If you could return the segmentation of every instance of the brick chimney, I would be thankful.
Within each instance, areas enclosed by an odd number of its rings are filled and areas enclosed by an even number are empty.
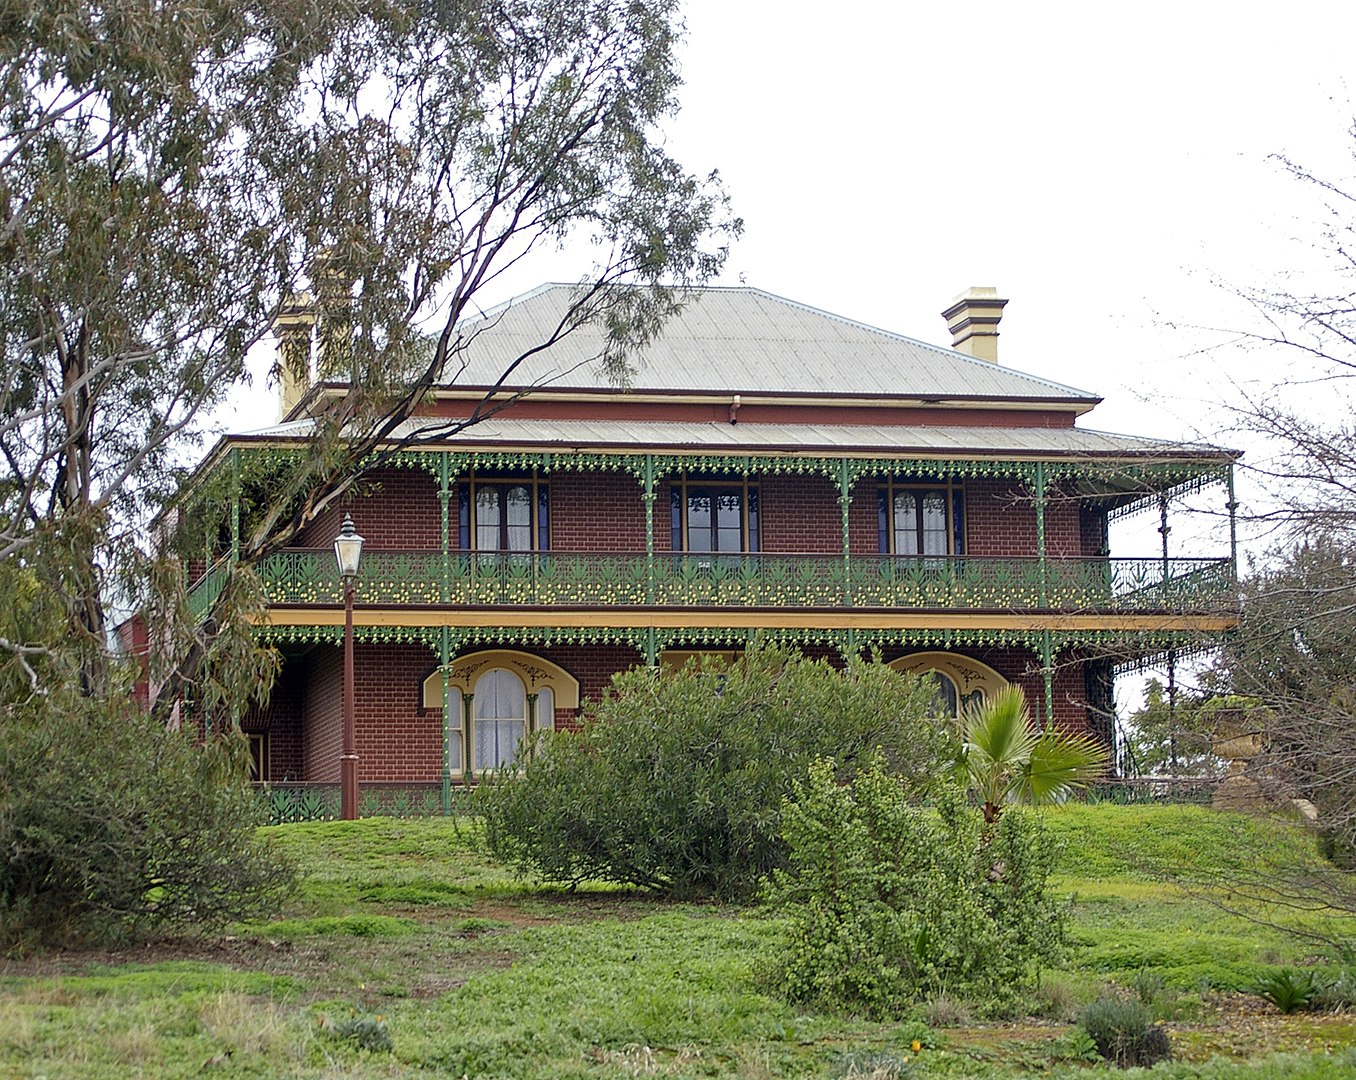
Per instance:
[[[1007,300],[999,298],[996,288],[975,286],[957,297],[942,313],[953,336],[952,347],[974,357],[997,363],[998,324]]]
[[[309,292],[290,295],[275,320],[272,329],[278,344],[275,366],[280,390],[280,420],[285,419],[309,389],[312,377],[312,332],[316,319],[315,304]]]

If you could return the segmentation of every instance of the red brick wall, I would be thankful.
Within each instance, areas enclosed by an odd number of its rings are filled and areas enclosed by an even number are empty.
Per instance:
[[[968,656],[987,664],[1010,682],[1019,685],[1025,693],[1033,720],[1041,724],[1045,715],[1045,694],[1039,654],[1019,648],[979,650],[952,649],[953,654]],[[1082,662],[1076,654],[1070,653],[1055,657],[1053,682],[1054,720],[1057,727],[1070,732],[1082,732],[1088,729],[1087,704]],[[915,652],[938,651],[930,648],[896,648],[883,651],[883,658],[888,661]]]
[[[766,552],[799,553],[836,553],[842,550],[841,517],[836,488],[827,477],[812,475],[772,475],[762,479],[760,485],[760,517],[762,550]]]
[[[1032,495],[1021,482],[1001,479],[972,479],[965,482],[966,539],[967,554],[983,556],[1037,556],[1036,517]],[[1047,553],[1053,556],[1075,556],[1083,553],[1083,531],[1077,499],[1056,491],[1047,502],[1045,531]]]
[[[303,744],[304,748],[302,770],[304,780],[337,782],[339,778],[339,758],[342,747],[342,650],[335,646],[319,646],[310,654],[302,718]]]
[[[581,700],[599,698],[614,674],[644,663],[644,656],[637,650],[625,645],[562,645],[532,651],[563,668],[578,680]],[[570,720],[569,711],[557,709],[558,719],[563,712]],[[562,727],[576,726],[571,723],[560,723]]]
[[[355,732],[361,779],[388,782],[415,782],[438,781],[442,775],[442,711],[425,712],[422,708],[422,683],[436,666],[436,660],[428,648],[418,644],[355,644]]]
[[[438,550],[441,546],[441,508],[438,498],[438,485],[432,476],[423,470],[387,468],[370,472],[364,479],[358,493],[349,495],[329,507],[303,532],[296,545],[303,547],[329,547],[338,533],[346,512],[351,514],[357,531],[371,548],[393,550]],[[456,541],[454,516],[452,542]],[[455,502],[449,509],[455,515]]]
[[[643,488],[629,473],[552,473],[550,479],[551,545],[553,550],[590,552],[615,551],[644,552],[646,547]],[[656,536],[663,535],[666,547],[670,526],[668,495],[666,490],[655,502]]]
[[[356,690],[356,732],[361,780],[380,782],[418,782],[439,780],[442,760],[442,712],[422,709],[422,682],[436,665],[429,651],[421,645],[358,644],[355,648]],[[337,782],[341,744],[342,649],[335,646],[321,646],[312,653],[307,663],[289,663],[268,708],[251,712],[242,723],[246,730],[270,730],[271,778]],[[582,700],[599,698],[614,674],[644,662],[638,651],[621,645],[555,646],[533,652],[563,667],[579,680]],[[1044,717],[1044,688],[1037,654],[1018,648],[953,651],[981,660],[1024,689],[1036,721]],[[1079,733],[1087,729],[1086,695],[1081,660],[1071,652],[1056,659],[1054,679],[1055,723],[1062,729]],[[574,710],[558,707],[554,715],[557,730],[577,730],[580,721]],[[810,646],[804,653],[842,666],[836,650]],[[886,660],[923,650],[896,648],[884,652]]]
[[[266,704],[262,706],[253,703],[241,720],[241,728],[248,732],[267,732],[269,769],[267,779],[271,781],[298,780],[304,775],[303,750],[303,711],[307,685],[307,671],[305,661],[285,661]]]
[[[1055,485],[1051,489],[1046,508],[1046,541],[1047,551],[1050,555],[1064,557],[1076,557],[1084,554],[1084,533],[1079,499],[1074,491],[1066,485]],[[1034,508],[1032,514],[1034,521]]]
[[[1082,553],[1086,556],[1104,556],[1107,552],[1106,519],[1106,511],[1089,504],[1081,504],[1079,510],[1082,539]]]
[[[859,482],[853,489],[849,512],[850,551],[858,554],[879,554],[878,492],[880,484],[872,479]],[[841,534],[837,547],[841,550]]]
[[[298,546],[329,547],[346,512],[352,513],[357,528],[374,550],[437,550],[441,544],[440,508],[435,480],[421,469],[384,469],[370,475],[371,489],[331,507],[304,531]],[[551,546],[559,551],[643,551],[645,547],[644,509],[640,485],[629,474],[562,472],[550,476]],[[835,486],[828,477],[813,475],[772,475],[759,479],[762,547],[765,552],[830,554],[841,550],[841,519]],[[1019,481],[979,478],[964,481],[967,553],[981,556],[1036,555],[1035,509],[1030,492]],[[1053,557],[1097,553],[1100,535],[1095,512],[1083,506],[1072,491],[1053,487],[1046,511],[1046,548]],[[849,516],[850,545],[857,554],[877,553],[877,480],[867,478],[855,486]],[[670,482],[658,483],[655,505],[655,549],[671,550]],[[456,501],[450,506],[453,547],[457,542]]]

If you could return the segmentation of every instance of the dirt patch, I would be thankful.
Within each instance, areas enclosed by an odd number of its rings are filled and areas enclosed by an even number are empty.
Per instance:
[[[466,983],[470,977],[482,971],[506,968],[512,964],[515,955],[506,951],[491,951],[458,958],[459,962],[454,970],[440,971],[427,970],[419,973],[408,987],[407,996],[420,1001],[440,997],[457,989]]]
[[[19,958],[0,959],[0,977],[27,978],[85,974],[93,968],[189,961],[227,965],[245,970],[284,974],[281,970],[274,970],[274,964],[287,965],[295,946],[288,942],[271,942],[255,938],[224,935],[210,938],[188,937],[160,937],[116,947],[85,949],[58,949]]]
[[[1283,1015],[1272,1006],[1249,994],[1214,994],[1206,1004],[1202,1016],[1190,1021],[1169,1021],[1164,1024],[1172,1037],[1175,1056],[1182,1061],[1201,1062],[1217,1056],[1244,1061],[1280,1051],[1331,1051],[1356,1044],[1356,1014],[1311,1012]],[[1048,1045],[1071,1030],[1067,1024],[1030,1018],[1019,1021],[948,1029],[943,1033],[948,1050],[983,1061],[1001,1061],[1010,1065],[1027,1061],[1048,1063]]]

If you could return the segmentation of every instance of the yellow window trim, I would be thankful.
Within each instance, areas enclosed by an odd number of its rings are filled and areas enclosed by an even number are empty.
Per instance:
[[[910,654],[890,662],[888,666],[898,671],[921,675],[933,671],[939,672],[950,679],[956,686],[961,700],[977,689],[987,698],[1008,685],[1008,681],[991,667],[973,658],[942,651],[932,651]]]
[[[545,686],[552,690],[557,708],[575,709],[579,707],[579,682],[563,668],[539,656],[513,650],[484,650],[459,656],[448,665],[447,686],[461,691],[464,696],[473,694],[475,684],[483,673],[496,668],[507,669],[522,679],[530,696]],[[423,708],[439,710],[443,708],[443,674],[435,669],[422,683]]]

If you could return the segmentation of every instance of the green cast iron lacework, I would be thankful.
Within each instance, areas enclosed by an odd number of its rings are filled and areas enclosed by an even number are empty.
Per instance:
[[[328,626],[292,625],[265,625],[257,628],[254,633],[261,641],[272,644],[292,643],[311,644],[341,644],[343,637],[343,627]]]
[[[1137,651],[1135,655],[1119,659],[1113,657],[1115,674],[1120,675],[1143,672],[1151,668],[1164,668],[1171,662],[1180,663],[1214,655],[1220,644],[1220,636],[1182,633],[1175,635],[1157,635],[1144,643],[1145,651]]]
[[[849,457],[823,455],[677,454],[416,449],[411,448],[384,455],[380,452],[371,456],[369,464],[420,469],[438,478],[445,460],[454,478],[476,470],[492,472],[537,469],[543,473],[566,471],[594,472],[611,471],[626,472],[642,482],[648,457],[653,459],[656,477],[686,470],[734,475],[821,474],[837,482],[845,462],[850,482],[872,476],[928,477],[1017,477],[1033,483],[1036,463],[1030,460],[926,459],[891,456]],[[1045,463],[1049,480],[1082,479],[1122,483],[1129,480],[1157,490],[1167,488],[1177,495],[1222,479],[1230,466],[1203,462],[1159,462],[1137,463],[1053,459]],[[275,473],[300,460],[303,451],[290,447],[241,445],[217,467],[225,474],[241,468],[247,485],[256,473]],[[213,502],[224,497],[214,491]],[[205,478],[198,483],[206,490]]]
[[[1024,648],[1038,655],[1043,635],[1040,631],[984,629],[921,629],[737,628],[712,626],[654,629],[655,648],[740,648],[757,638],[797,647],[828,646],[847,656],[875,646],[901,646],[915,648]],[[355,640],[365,643],[417,643],[426,646],[435,660],[442,659],[444,629],[450,654],[462,653],[473,648],[504,647],[544,648],[556,645],[625,645],[637,652],[637,663],[646,655],[647,628],[576,627],[490,627],[396,628],[355,626]],[[1205,652],[1218,645],[1218,635],[1188,631],[1100,630],[1052,633],[1051,638],[1056,653],[1078,648],[1114,653],[1119,649],[1132,649],[1137,656],[1117,663],[1118,673],[1165,661],[1168,650],[1174,650],[1178,660]],[[342,627],[266,626],[257,631],[261,640],[275,644],[287,642],[341,645]],[[1152,651],[1143,663],[1136,657],[1145,649]]]
[[[287,782],[260,786],[257,790],[269,824],[280,824],[307,821],[337,820],[340,815],[340,788],[338,784]],[[437,816],[443,814],[443,787],[441,782],[426,783],[376,783],[360,784],[359,813],[361,817],[420,817]],[[451,812],[457,814],[465,812],[467,792],[455,791],[451,801]]]
[[[859,608],[942,610],[1179,611],[1218,610],[1233,603],[1234,581],[1229,559],[1150,559],[934,557],[746,554],[542,553],[404,552],[368,552],[361,564],[358,597],[360,604],[493,606]],[[258,571],[268,599],[273,604],[338,605],[342,599],[340,579],[330,550],[287,551],[270,557]]]
[[[485,451],[408,448],[386,455],[379,452],[369,457],[369,464],[419,469],[439,480],[445,468],[454,479],[478,470],[488,472],[538,469],[543,475],[566,470],[583,472],[624,471],[643,485],[648,462],[653,462],[653,477],[688,471],[744,476],[787,474],[818,474],[840,486],[873,477],[928,478],[1004,477],[1021,479],[1029,488],[1035,481],[1035,461],[939,460],[884,456],[862,458],[820,455],[694,454],[660,454],[600,452]],[[209,473],[197,477],[189,504],[197,521],[228,524],[236,537],[243,502],[266,497],[275,480],[302,462],[305,450],[292,446],[262,446],[247,444],[233,447]],[[1122,487],[1127,481],[1150,491],[1167,490],[1173,497],[1225,478],[1230,466],[1198,462],[1126,463],[1054,460],[1045,463],[1048,480],[1083,479]],[[1118,517],[1143,508],[1140,500],[1112,512]]]
[[[1145,493],[1143,497],[1111,509],[1108,514],[1108,520],[1119,520],[1158,508],[1162,499],[1170,501],[1193,494],[1215,484],[1229,485],[1233,466],[1227,465],[1213,467],[1207,470],[1190,470],[1161,466],[1162,472],[1158,474],[1158,479],[1169,481],[1171,486],[1164,488],[1160,485],[1158,489]],[[1138,474],[1131,474],[1141,481],[1147,483],[1147,478]],[[1126,470],[1122,470],[1120,475],[1125,475]]]
[[[535,645],[539,646],[562,645],[620,644],[632,647],[639,653],[644,654],[648,630],[644,628],[592,627],[536,627],[507,626],[503,627],[485,627],[449,628],[453,651],[462,651],[470,644]]]
[[[189,612],[195,623],[202,621],[215,603],[223,590],[231,572],[231,565],[229,559],[221,559],[212,565],[209,569],[190,589],[188,595],[188,606]]]

